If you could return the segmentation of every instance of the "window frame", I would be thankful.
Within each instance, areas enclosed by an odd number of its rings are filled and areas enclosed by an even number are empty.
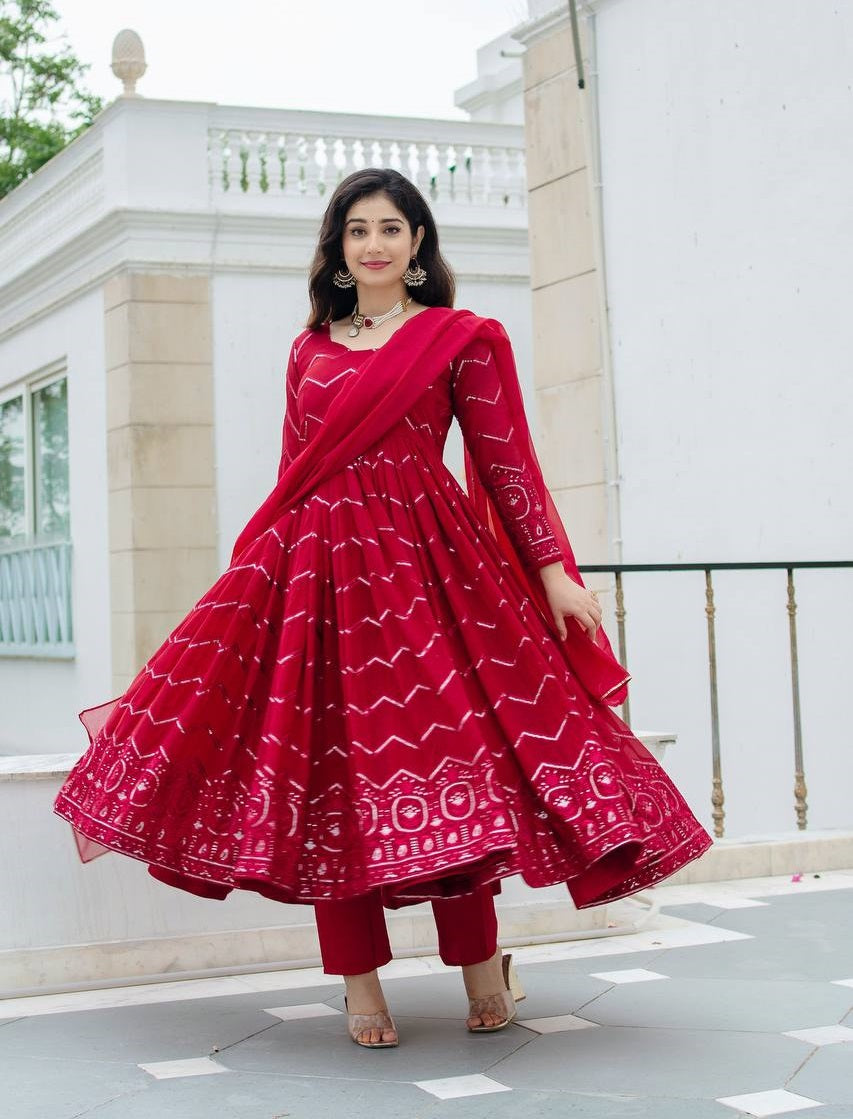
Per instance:
[[[58,359],[11,383],[0,389],[0,406],[18,397],[23,397],[24,453],[24,531],[22,535],[0,541],[0,550],[8,550],[33,544],[70,541],[70,533],[39,534],[35,531],[37,476],[41,468],[36,460],[36,441],[33,429],[33,417],[34,413],[33,394],[43,388],[63,379],[69,380],[66,359]],[[66,399],[68,399],[68,387],[66,383]]]
[[[24,472],[24,531],[19,535],[0,540],[0,560],[15,579],[15,572],[52,569],[64,588],[63,597],[39,599],[42,627],[51,621],[50,630],[55,633],[58,626],[64,636],[45,640],[37,639],[33,642],[0,642],[0,662],[14,658],[26,658],[42,660],[71,660],[75,659],[70,493],[70,429],[67,433],[69,449],[69,523],[66,532],[40,533],[36,531],[36,498],[41,469],[37,457],[37,438],[33,429],[35,393],[61,380],[66,380],[66,402],[70,412],[70,387],[67,360],[64,356],[2,386],[0,390],[0,404],[22,397],[24,438],[23,452]],[[38,552],[47,548],[50,554],[40,559]],[[25,613],[32,607],[21,605]],[[27,621],[27,629],[34,623]]]

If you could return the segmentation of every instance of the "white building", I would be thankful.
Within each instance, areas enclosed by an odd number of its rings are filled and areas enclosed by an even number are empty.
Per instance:
[[[828,1],[718,2],[713,11],[671,0],[577,0],[586,89],[580,90],[567,4],[530,0],[531,20],[478,52],[478,78],[456,93],[471,122],[374,117],[118,98],[84,135],[0,204],[0,755],[7,875],[0,892],[15,901],[0,914],[0,982],[23,987],[102,977],[313,955],[313,940],[300,909],[234,895],[223,907],[163,889],[130,860],[106,857],[80,868],[66,824],[49,814],[53,792],[87,739],[75,713],[117,694],[226,564],[236,534],[275,480],[283,403],[283,355],[306,317],[306,272],[325,199],[338,176],[364,164],[395,165],[411,174],[430,198],[459,286],[458,304],[501,319],[513,339],[543,466],[582,564],[851,559],[850,322],[839,304],[848,291],[852,240],[845,189],[853,166],[849,99],[850,12]],[[793,727],[785,571],[714,573],[721,757],[728,838],[793,828]],[[632,725],[677,733],[666,764],[710,830],[711,744],[704,573],[625,574]],[[811,832],[849,827],[853,760],[840,743],[851,617],[849,568],[796,572],[803,747]],[[503,926],[522,933],[566,929],[567,894],[542,899],[540,910],[508,888]],[[396,917],[398,934],[421,944],[417,915]],[[850,840],[813,857],[849,865]],[[573,925],[600,928],[607,914],[587,911]],[[450,445],[450,465],[459,469],[459,438]],[[105,962],[103,941],[120,942]],[[611,593],[609,576],[589,580]]]

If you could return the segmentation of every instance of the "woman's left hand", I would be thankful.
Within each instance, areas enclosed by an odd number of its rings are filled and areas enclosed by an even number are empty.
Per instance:
[[[566,618],[571,617],[578,626],[589,634],[591,640],[595,639],[602,617],[602,611],[596,594],[575,582],[565,571],[561,562],[545,566],[540,571],[546,595],[560,638],[564,640],[567,634]]]

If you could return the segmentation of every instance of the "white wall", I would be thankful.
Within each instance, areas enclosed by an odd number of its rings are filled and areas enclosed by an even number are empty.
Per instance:
[[[104,681],[110,680],[109,576],[103,304],[100,286],[0,341],[0,389],[64,358],[68,379],[70,519],[72,547],[72,615],[74,630],[75,657],[72,661],[0,656],[0,754],[31,754],[82,750],[89,743],[76,711],[105,700]]]
[[[853,559],[853,392],[851,386],[853,251],[850,192],[853,175],[853,8],[824,0],[804,5],[793,0],[718,0],[713,9],[674,0],[604,0],[597,17],[605,249],[619,437],[624,562]],[[785,574],[722,573],[715,578],[723,774],[727,798],[727,835],[793,826],[793,749]],[[627,576],[627,618],[634,726],[673,728],[681,737],[668,765],[695,804],[707,804],[710,791],[710,734],[703,574]],[[844,721],[853,643],[853,572],[800,574],[797,578],[804,749],[813,827],[850,824],[853,757]]]

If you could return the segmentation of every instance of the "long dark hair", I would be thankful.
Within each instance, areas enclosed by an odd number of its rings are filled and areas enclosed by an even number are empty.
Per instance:
[[[377,193],[385,193],[404,216],[414,237],[420,224],[424,227],[424,234],[417,252],[418,263],[427,271],[427,278],[422,286],[412,289],[412,293],[420,304],[453,307],[455,296],[455,281],[452,270],[440,253],[436,226],[428,205],[420,191],[401,173],[391,168],[365,168],[353,172],[339,183],[326,208],[309,277],[309,292],[311,311],[306,326],[316,330],[327,320],[337,320],[354,310],[356,299],[356,287],[342,289],[332,284],[332,276],[341,264],[344,220],[351,206],[363,197]]]

